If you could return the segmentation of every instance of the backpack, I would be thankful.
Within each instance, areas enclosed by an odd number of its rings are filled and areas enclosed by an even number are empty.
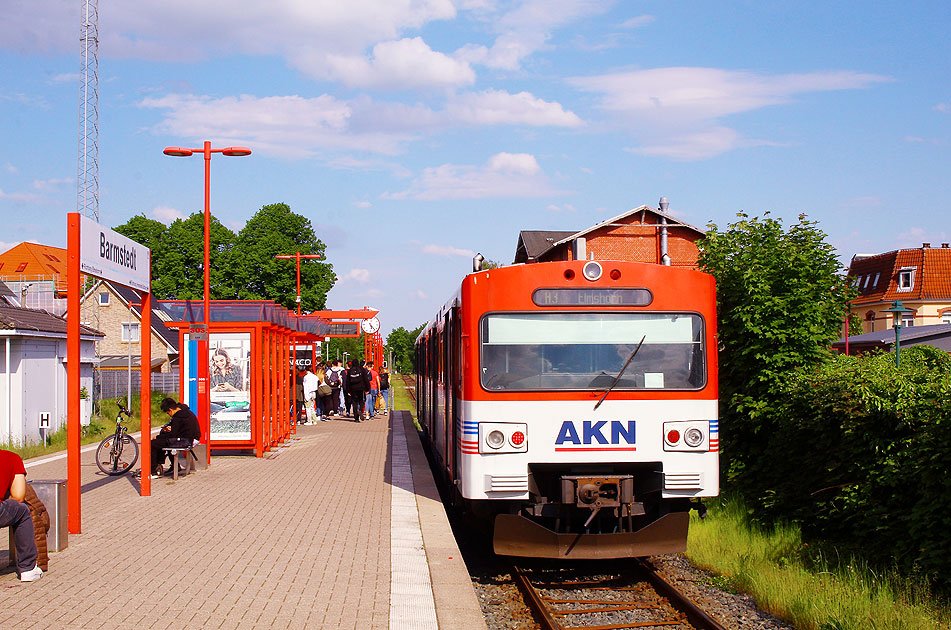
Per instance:
[[[328,384],[333,388],[339,387],[341,383],[340,384],[339,370],[331,370],[327,379]]]
[[[366,389],[365,381],[363,371],[359,366],[351,369],[347,372],[347,384],[350,391],[358,390],[359,391]]]
[[[389,373],[384,373],[379,375],[380,381],[380,387],[381,391],[385,391],[389,389],[390,385],[389,384]]]

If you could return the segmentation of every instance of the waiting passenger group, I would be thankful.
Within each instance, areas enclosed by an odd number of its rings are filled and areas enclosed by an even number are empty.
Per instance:
[[[298,414],[304,409],[306,416],[300,418],[300,423],[323,421],[328,421],[334,418],[353,418],[357,423],[373,418],[376,412],[386,413],[388,405],[389,373],[385,366],[376,371],[373,362],[353,361],[345,365],[335,359],[327,363],[319,362],[314,370],[305,367],[299,371],[297,389]]]

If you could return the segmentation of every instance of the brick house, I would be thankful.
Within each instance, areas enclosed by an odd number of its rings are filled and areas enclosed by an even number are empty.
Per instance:
[[[519,236],[514,263],[523,263],[570,260],[577,257],[592,258],[596,260],[619,260],[663,264],[666,255],[671,266],[696,268],[699,250],[696,242],[705,236],[705,232],[666,213],[667,201],[662,197],[660,210],[644,205],[580,231],[522,231]]]
[[[847,276],[854,281],[859,294],[849,305],[852,318],[861,322],[863,333],[871,333],[891,329],[894,323],[892,314],[885,311],[897,300],[913,312],[903,314],[902,326],[951,324],[951,245],[942,242],[941,247],[931,247],[931,243],[924,243],[921,248],[905,249],[879,254],[858,254],[852,257]]]
[[[140,294],[133,289],[104,280],[97,280],[81,299],[82,322],[93,326],[106,336],[99,342],[97,350],[101,360],[99,366],[101,370],[127,368],[130,350],[134,367],[138,366],[138,359],[141,355],[141,335]],[[150,320],[152,372],[169,372],[177,363],[179,355],[177,330],[166,328],[163,312],[153,308]]]

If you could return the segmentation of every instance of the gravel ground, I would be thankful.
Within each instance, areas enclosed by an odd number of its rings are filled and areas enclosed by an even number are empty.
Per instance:
[[[680,554],[662,556],[654,556],[649,559],[663,576],[726,628],[730,630],[796,630],[790,625],[786,624],[769,614],[758,610],[750,597],[726,592],[710,585],[710,575],[694,567]],[[503,563],[495,559],[492,554],[470,548],[466,558],[474,584],[489,630],[535,630],[540,628],[535,622],[529,609],[524,605],[520,591],[514,584]],[[478,545],[478,541],[473,540],[471,545]]]

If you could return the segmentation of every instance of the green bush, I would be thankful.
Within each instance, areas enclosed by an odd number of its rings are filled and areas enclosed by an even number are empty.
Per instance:
[[[737,487],[753,505],[756,519],[768,523],[788,520],[801,525],[804,537],[833,543],[847,553],[854,552],[874,563],[897,566],[908,573],[920,570],[945,592],[951,592],[951,415],[951,356],[931,346],[915,346],[901,352],[901,367],[896,369],[894,354],[859,357],[838,356],[817,368],[792,373],[778,394],[771,415],[761,417],[756,451],[742,454],[747,466],[735,479]]]

